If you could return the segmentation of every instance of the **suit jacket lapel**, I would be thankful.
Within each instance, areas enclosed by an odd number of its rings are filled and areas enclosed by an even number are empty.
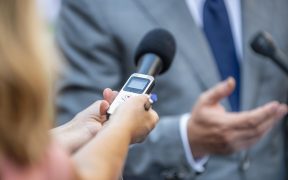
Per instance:
[[[187,6],[185,0],[161,0],[157,1],[151,0],[144,0],[140,1],[136,1],[148,14],[159,26],[167,29],[173,34],[176,39],[177,43],[177,51],[183,55],[187,61],[187,64],[190,65],[202,85],[204,90],[214,85],[220,81],[220,77],[205,37],[201,30],[197,27]]]
[[[241,91],[242,101],[242,109],[245,110],[251,109],[257,105],[256,102],[259,97],[259,90],[261,79],[261,75],[265,68],[265,62],[262,57],[258,56],[251,50],[250,45],[251,40],[259,30],[268,30],[270,33],[272,30],[272,22],[273,18],[272,15],[267,13],[267,9],[273,7],[273,1],[269,0],[242,0],[242,21],[243,43],[244,57],[242,61],[242,87]],[[263,5],[259,6],[260,3],[268,4],[264,7]]]

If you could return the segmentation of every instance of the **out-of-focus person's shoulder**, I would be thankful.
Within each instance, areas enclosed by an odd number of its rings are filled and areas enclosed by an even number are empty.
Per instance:
[[[59,180],[68,180],[72,179],[73,171],[72,173],[73,168],[71,160],[70,160],[68,152],[66,152],[62,147],[61,149],[60,145],[54,142],[53,142],[48,149],[45,159],[47,159],[43,162],[44,164],[44,172],[46,168],[46,170],[48,179]]]
[[[3,180],[45,180],[49,179],[58,180],[68,180],[73,179],[72,175],[74,175],[72,170],[72,163],[69,158],[69,155],[59,146],[55,143],[51,143],[48,147],[47,150],[44,154],[43,158],[38,162],[28,166],[23,166],[16,163],[10,158],[6,156],[2,156],[0,159],[0,179]]]

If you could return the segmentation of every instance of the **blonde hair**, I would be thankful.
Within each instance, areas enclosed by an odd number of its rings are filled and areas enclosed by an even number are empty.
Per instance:
[[[46,46],[46,37],[43,36],[43,26],[37,18],[36,9],[33,0],[1,0],[0,3],[0,92],[0,154],[7,156],[14,161],[20,164],[28,164],[40,159],[44,152],[49,140],[48,135],[48,131],[51,126],[53,114],[51,106],[52,93],[51,88],[52,74],[52,57],[48,59],[50,55],[47,51]]]

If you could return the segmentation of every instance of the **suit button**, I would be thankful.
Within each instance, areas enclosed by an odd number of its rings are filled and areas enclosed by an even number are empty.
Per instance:
[[[179,173],[176,171],[165,171],[162,173],[162,177],[163,176],[165,180],[180,180],[184,178],[183,176],[185,175],[181,173]]]
[[[251,162],[249,157],[245,157],[241,164],[241,167],[242,171],[246,171],[250,168]]]

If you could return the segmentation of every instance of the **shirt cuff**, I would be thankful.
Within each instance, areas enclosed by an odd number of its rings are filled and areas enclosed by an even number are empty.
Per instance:
[[[196,171],[196,172],[201,173],[205,171],[205,165],[208,161],[209,160],[209,156],[205,156],[202,158],[196,160],[193,156],[190,146],[188,138],[187,125],[188,127],[188,121],[190,117],[190,114],[185,114],[181,116],[180,121],[180,131],[181,139],[183,144],[185,155],[189,165]]]

